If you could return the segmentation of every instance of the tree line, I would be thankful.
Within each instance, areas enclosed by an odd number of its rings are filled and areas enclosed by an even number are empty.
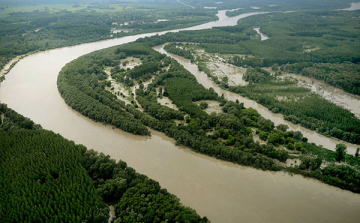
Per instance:
[[[354,94],[360,95],[360,68],[359,64],[349,63],[351,62],[337,63],[313,63],[309,62],[307,63],[303,63],[287,64],[280,67],[282,71],[292,72],[324,81],[326,83],[336,87],[341,88],[345,91]]]
[[[30,6],[20,3],[16,6],[10,6],[3,9],[1,13],[4,15],[0,20],[0,69],[13,58],[19,55],[50,49],[113,38],[136,34],[180,28],[192,26],[216,19],[215,12],[210,12],[203,9],[188,9],[185,7],[179,7],[176,2],[166,4],[147,1],[140,5],[135,1],[128,1],[125,3],[116,2],[99,4],[90,2],[86,7],[67,4],[59,5],[56,4],[52,7]],[[118,29],[123,31],[117,32],[112,32],[112,29]],[[160,19],[167,19],[168,21],[157,22]]]
[[[340,29],[340,24],[352,21],[354,13],[332,12],[320,12],[303,12],[295,15],[300,17],[299,21],[288,15],[262,15],[258,17],[239,20],[239,25],[233,28],[221,27],[217,29],[186,32],[180,32],[178,36],[173,34],[168,34],[158,37],[140,39],[139,42],[147,41],[153,44],[170,41],[179,41],[188,42],[194,40],[194,35],[197,39],[194,43],[202,43],[198,46],[212,53],[226,53],[221,49],[223,45],[227,49],[234,46],[231,52],[239,48],[238,54],[250,54],[245,56],[233,55],[228,62],[237,66],[249,67],[243,78],[252,84],[244,86],[229,87],[227,83],[219,81],[217,77],[211,75],[210,71],[203,67],[201,59],[197,58],[198,66],[203,70],[218,84],[231,91],[252,99],[265,106],[275,113],[283,113],[286,120],[290,121],[329,136],[353,143],[360,144],[359,125],[359,120],[348,110],[338,107],[317,95],[310,93],[309,89],[298,87],[294,81],[277,79],[268,72],[260,68],[266,66],[273,66],[276,75],[280,75],[284,71],[290,71],[317,78],[355,93],[358,91],[357,64],[353,62],[346,62],[351,55],[355,61],[358,56],[357,51],[352,51],[351,47],[357,47],[358,42],[354,39],[359,33],[353,30],[352,24],[341,28],[346,30],[350,42],[340,43],[334,40],[330,43],[335,46],[329,47],[329,39],[317,37],[324,45],[319,49],[304,53],[304,47],[300,39],[293,39],[293,32],[299,32],[299,30],[314,30],[307,23],[310,18],[322,18],[313,26],[322,27],[329,35],[340,36],[333,31]],[[240,41],[230,44],[236,35],[244,35],[246,31],[250,29],[251,24],[264,24],[264,30],[270,36],[270,40],[262,41]],[[181,56],[190,52],[189,47],[173,43],[176,47],[170,47],[171,52]],[[225,45],[221,40],[216,44],[216,32],[223,34],[224,39],[229,38]],[[306,33],[305,37],[309,39],[309,47],[315,41],[311,35]],[[334,18],[340,18],[336,23],[329,25],[325,22]],[[293,61],[278,61],[277,51],[280,56]],[[330,53],[334,48],[338,48],[337,53]],[[326,63],[316,63],[316,61],[326,61]],[[245,35],[253,36],[250,32]],[[290,25],[289,20],[295,24]],[[273,21],[269,26],[268,21]],[[329,60],[329,54],[333,59]],[[337,62],[338,58],[342,63]],[[300,28],[296,29],[292,26]]]
[[[107,222],[109,218],[109,211],[106,202],[115,206],[116,218],[112,221],[140,222],[162,222],[166,221],[175,222],[209,222],[206,217],[201,218],[193,209],[183,206],[175,195],[171,194],[165,189],[160,187],[159,183],[137,172],[120,159],[117,163],[110,157],[92,150],[87,150],[83,145],[77,145],[57,134],[43,129],[28,119],[18,114],[4,104],[0,104],[1,121],[0,126],[0,166],[2,170],[0,174],[0,222]],[[32,125],[24,125],[24,121],[30,121]]]
[[[127,44],[99,51],[88,55],[89,64],[102,64],[102,70],[105,66],[103,59],[115,58],[117,55],[124,54],[126,50],[128,55],[130,49],[135,49],[139,53],[139,48],[143,48],[143,55],[136,56],[145,58],[149,56],[159,58],[156,63],[164,65],[157,72],[153,73],[153,80],[145,89],[141,82],[141,78],[134,80],[139,83],[139,87],[136,91],[136,98],[140,105],[145,108],[143,113],[131,104],[125,105],[118,100],[118,105],[142,124],[155,130],[163,132],[168,136],[174,138],[178,144],[184,145],[195,151],[220,159],[265,170],[284,170],[315,178],[333,185],[356,192],[359,188],[355,185],[345,186],[348,178],[333,180],[337,171],[325,171],[319,168],[317,159],[309,161],[304,159],[304,165],[293,168],[285,168],[277,164],[273,159],[277,159],[283,162],[289,158],[288,151],[278,149],[277,145],[285,145],[291,150],[299,151],[304,157],[312,157],[311,152],[307,151],[308,144],[305,143],[306,139],[294,132],[284,130],[277,130],[272,122],[263,118],[252,108],[245,109],[240,102],[230,102],[219,96],[211,89],[206,89],[197,82],[195,77],[174,60],[168,60],[151,49],[149,45],[140,42]],[[168,97],[178,107],[180,112],[188,116],[177,125],[172,119],[171,114],[174,110],[165,108],[157,103],[156,97]],[[192,102],[200,100],[214,100],[219,101],[224,113],[218,115],[214,113],[210,115],[203,111],[201,107]],[[254,141],[252,132],[253,128],[257,129],[261,135],[267,135],[267,143],[262,145]],[[89,84],[95,83],[86,80],[91,76],[95,77],[93,71],[89,70],[82,75],[82,83]],[[73,69],[80,67],[87,62],[80,58],[67,65]],[[99,101],[93,105],[106,105],[111,110],[115,109],[115,104]],[[98,93],[110,96],[104,88],[97,88]],[[354,172],[355,179],[358,173],[354,168],[359,164],[355,160],[354,167],[350,167]],[[112,64],[119,67],[118,62],[114,59]],[[79,94],[68,95],[72,98],[78,97]],[[128,71],[123,74],[128,78],[130,72]],[[68,82],[73,85],[81,85],[76,82]],[[156,89],[165,89],[159,94]],[[97,82],[101,84],[102,80],[98,77]],[[162,60],[166,60],[166,68]],[[311,168],[306,163],[310,163]],[[166,110],[169,112],[167,117]],[[324,150],[318,147],[319,150]]]

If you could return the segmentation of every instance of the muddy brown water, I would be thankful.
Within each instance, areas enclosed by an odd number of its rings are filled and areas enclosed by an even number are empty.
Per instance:
[[[164,45],[154,47],[154,49],[171,57],[175,59],[196,77],[197,81],[201,84],[207,89],[212,88],[220,95],[224,94],[224,97],[229,100],[234,101],[237,99],[241,102],[243,102],[246,108],[250,107],[254,108],[264,117],[273,121],[277,125],[281,124],[285,124],[289,126],[289,130],[301,131],[304,137],[307,137],[309,142],[312,142],[322,146],[330,150],[335,150],[336,144],[341,143],[345,144],[347,147],[347,152],[350,154],[355,154],[356,150],[359,146],[354,144],[349,143],[339,140],[333,138],[329,138],[322,135],[316,132],[294,124],[283,119],[283,115],[273,113],[263,106],[252,100],[246,98],[239,95],[222,89],[216,84],[203,72],[198,70],[198,68],[196,64],[191,63],[191,61],[187,59],[167,52],[163,49]]]
[[[350,7],[349,8],[341,9],[337,9],[340,10],[351,11],[360,10],[360,2],[353,2],[355,3],[350,3]]]
[[[264,41],[270,39],[270,38],[261,32],[260,33],[260,28],[255,28],[252,30],[254,30],[260,35],[261,39],[261,41]]]
[[[290,77],[299,81],[299,85],[309,88],[313,92],[319,95],[335,104],[348,110],[352,113],[358,118],[360,118],[360,96],[345,92],[344,90],[332,86],[316,79],[305,76],[298,75],[291,73],[289,73],[282,76],[286,77]]]
[[[109,155],[116,160],[122,159],[139,172],[159,181],[161,185],[177,196],[184,205],[192,207],[202,216],[207,216],[213,223],[232,222],[337,222],[357,222],[360,218],[360,195],[323,184],[318,181],[306,179],[301,176],[293,176],[280,172],[262,171],[233,164],[195,153],[186,148],[174,146],[175,141],[161,133],[152,130],[152,137],[136,136],[93,121],[83,116],[69,107],[59,95],[56,84],[57,75],[65,64],[78,57],[96,50],[136,40],[137,38],[152,34],[147,34],[103,41],[47,51],[28,56],[19,62],[11,71],[4,82],[0,84],[0,101],[7,104],[21,114],[30,118],[44,127],[78,143]],[[219,23],[214,22],[200,27],[209,27],[213,24],[225,25],[221,19]]]

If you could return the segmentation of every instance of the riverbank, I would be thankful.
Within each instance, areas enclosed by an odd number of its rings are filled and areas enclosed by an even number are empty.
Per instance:
[[[138,171],[160,182],[161,186],[178,196],[183,204],[194,207],[201,216],[207,215],[212,222],[237,222],[241,219],[250,222],[289,222],[289,218],[293,222],[315,221],[324,222],[355,222],[359,217],[357,211],[360,207],[360,197],[353,193],[335,188],[300,176],[292,176],[279,172],[260,171],[252,168],[244,167],[192,152],[186,148],[174,146],[175,141],[161,133],[151,130],[152,138],[138,136],[98,123],[84,117],[67,106],[59,95],[56,84],[57,75],[65,64],[78,57],[96,50],[136,40],[139,36],[80,45],[43,52],[25,58],[16,65],[0,88],[0,99],[19,112],[31,118],[45,128],[60,134],[69,139],[109,155],[116,160],[122,159]],[[44,63],[47,66],[37,66]],[[318,213],[327,213],[322,216]]]
[[[14,66],[23,58],[27,56],[28,55],[23,55],[21,56],[17,56],[9,61],[3,68],[0,72],[0,83],[5,80],[5,75],[9,73]]]
[[[164,44],[153,48],[157,51],[163,53],[175,59],[196,77],[197,81],[203,85],[206,89],[212,88],[220,95],[224,95],[225,98],[229,100],[234,101],[238,100],[243,103],[245,107],[250,107],[254,108],[264,117],[273,121],[275,125],[284,124],[289,126],[289,130],[297,131],[301,131],[304,137],[308,138],[308,142],[323,146],[325,148],[330,150],[335,151],[336,144],[342,143],[346,145],[348,149],[348,154],[355,154],[358,145],[349,143],[339,140],[333,138],[329,138],[316,132],[303,127],[285,120],[284,119],[282,114],[277,114],[270,111],[270,110],[254,101],[247,98],[220,88],[217,84],[214,83],[208,75],[201,71],[200,72],[196,64],[191,63],[191,61],[182,57],[166,52],[163,48]]]

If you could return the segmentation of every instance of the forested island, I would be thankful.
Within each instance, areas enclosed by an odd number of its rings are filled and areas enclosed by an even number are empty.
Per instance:
[[[359,158],[343,153],[346,149],[341,143],[336,153],[307,142],[300,132],[287,131],[287,125],[274,126],[273,122],[260,116],[258,112],[251,108],[245,108],[241,103],[229,101],[219,96],[211,89],[206,89],[196,81],[195,77],[175,61],[151,49],[151,41],[138,40],[139,42],[122,45],[98,51],[81,57],[69,63],[63,68],[58,77],[58,89],[67,104],[84,115],[96,121],[115,126],[129,132],[146,135],[146,126],[158,131],[164,132],[168,136],[174,138],[179,145],[184,145],[197,152],[212,156],[224,160],[264,170],[280,171],[281,170],[318,179],[326,183],[359,193],[359,174],[358,170],[360,162]],[[209,114],[204,111],[206,103],[195,104],[205,100],[218,102],[222,110],[220,114],[213,113]],[[159,104],[157,100],[163,97],[168,98],[178,109]],[[128,58],[137,58],[142,62],[133,68],[126,68]],[[282,163],[288,159],[294,159],[299,160],[300,164],[288,167]],[[254,140],[254,133],[267,143],[260,143]],[[126,96],[118,86],[128,89],[130,93]],[[334,162],[346,162],[340,166]],[[327,164],[320,169],[323,162]],[[144,82],[148,83],[145,88]]]
[[[289,78],[287,74],[300,75],[313,78],[355,95],[360,95],[360,78],[359,11],[334,10],[349,7],[350,0],[338,1],[334,0],[318,1],[303,0],[290,3],[286,0],[276,0],[271,4],[266,0],[248,1],[228,0],[221,2],[213,0],[155,0],[103,1],[77,0],[70,2],[37,0],[33,1],[0,1],[0,82],[5,81],[5,76],[21,59],[30,54],[55,48],[139,34],[190,27],[217,19],[217,10],[227,10],[226,16],[262,11],[268,13],[239,20],[237,25],[194,31],[184,31],[142,38],[134,42],[93,52],[75,59],[62,68],[57,80],[58,92],[70,108],[95,121],[148,139],[156,130],[175,140],[181,151],[186,147],[197,153],[220,160],[265,171],[300,175],[355,193],[360,194],[360,170],[359,147],[355,154],[347,154],[347,147],[340,142],[333,151],[310,142],[298,131],[291,131],[286,124],[276,125],[251,107],[246,108],[240,100],[232,101],[198,83],[195,77],[174,59],[155,51],[153,47],[163,44],[166,51],[187,58],[224,90],[235,93],[258,102],[274,113],[280,113],[289,121],[325,135],[360,145],[360,120],[349,111],[330,102],[303,86],[295,78]],[[158,182],[138,172],[121,160],[114,160],[108,155],[87,148],[48,130],[0,103],[0,192],[0,222],[211,222],[207,217],[201,217],[193,208],[184,206],[176,196],[160,186]],[[213,68],[220,65],[232,67],[241,78],[236,79],[227,74],[219,75]],[[255,28],[270,38],[263,42]],[[114,209],[114,216],[109,215],[109,207]]]

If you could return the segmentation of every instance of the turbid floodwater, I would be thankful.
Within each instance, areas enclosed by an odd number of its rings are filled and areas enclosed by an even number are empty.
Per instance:
[[[261,41],[264,41],[270,39],[269,37],[264,34],[260,31],[260,28],[255,28],[252,30],[255,30],[260,36],[261,37]]]
[[[360,118],[360,96],[345,92],[345,91],[339,88],[334,87],[319,80],[309,77],[294,74],[291,73],[283,75],[285,77],[290,77],[298,80],[298,84],[307,88],[311,89],[311,91],[319,95],[335,104],[348,110],[352,113],[358,118]]]
[[[355,3],[350,3],[350,7],[349,8],[341,9],[337,9],[340,10],[351,11],[360,10],[360,2],[353,2]]]
[[[336,144],[341,143],[345,144],[347,147],[347,152],[350,154],[354,154],[359,145],[357,145],[324,136],[316,132],[305,128],[299,125],[296,125],[288,121],[284,120],[283,115],[279,114],[272,113],[270,110],[254,101],[223,89],[222,89],[216,84],[203,72],[198,70],[198,68],[196,64],[191,63],[191,61],[183,57],[166,52],[163,48],[165,44],[158,46],[154,47],[154,49],[171,57],[175,59],[196,77],[197,81],[201,84],[207,89],[212,88],[220,95],[224,95],[225,98],[232,101],[236,101],[236,99],[243,103],[246,108],[250,107],[254,108],[264,117],[273,121],[277,125],[281,124],[285,124],[289,126],[289,130],[297,131],[301,131],[304,137],[307,137],[309,142],[312,142],[322,146],[330,150],[335,150]],[[336,97],[340,100],[341,100],[341,97]]]
[[[152,130],[152,137],[136,136],[93,121],[83,116],[69,107],[59,95],[56,84],[58,73],[65,64],[82,55],[104,48],[133,41],[140,37],[149,36],[155,34],[144,34],[80,45],[47,51],[28,56],[22,60],[14,67],[0,86],[0,101],[7,104],[21,114],[30,118],[44,127],[87,147],[109,155],[116,160],[122,159],[139,172],[159,181],[161,185],[180,198],[182,203],[195,209],[202,216],[206,215],[213,223],[232,222],[272,222],[276,223],[301,222],[357,222],[360,218],[360,195],[323,184],[318,181],[306,179],[301,176],[293,176],[280,172],[262,171],[233,164],[195,153],[186,148],[174,146],[175,141],[161,133]],[[239,17],[231,19],[224,17],[218,22],[214,22],[199,26],[198,29],[219,25],[234,25]]]

